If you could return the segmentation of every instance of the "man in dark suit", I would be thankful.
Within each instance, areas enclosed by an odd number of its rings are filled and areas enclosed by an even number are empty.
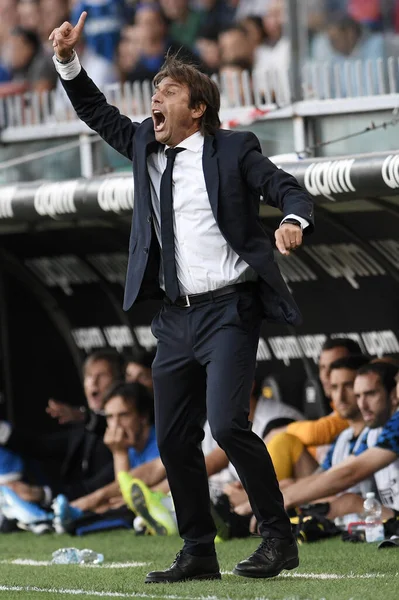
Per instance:
[[[298,567],[298,554],[271,461],[263,443],[252,431],[248,418],[249,402],[262,319],[293,324],[300,322],[300,313],[283,280],[273,258],[273,248],[258,216],[260,196],[282,210],[285,219],[275,234],[277,249],[285,255],[302,243],[302,231],[312,231],[312,201],[294,178],[280,170],[262,155],[258,140],[252,133],[221,131],[219,116],[220,98],[218,88],[209,77],[174,57],[168,57],[164,66],[154,80],[155,90],[152,100],[152,117],[136,124],[109,104],[81,67],[74,48],[83,29],[85,17],[83,12],[76,27],[66,23],[50,34],[55,52],[54,62],[78,116],[97,132],[113,147],[133,162],[135,196],[124,304],[126,311],[138,300],[162,295],[165,302],[151,325],[158,344],[153,370],[157,440],[175,504],[179,532],[184,541],[183,549],[169,569],[150,573],[145,582],[173,582],[192,579],[220,579],[220,573],[214,546],[215,528],[210,512],[209,492],[204,459],[199,446],[203,433],[202,425],[207,414],[213,436],[235,467],[246,490],[259,523],[263,541],[254,553],[235,567],[235,574],[252,577],[274,577],[283,570]]]

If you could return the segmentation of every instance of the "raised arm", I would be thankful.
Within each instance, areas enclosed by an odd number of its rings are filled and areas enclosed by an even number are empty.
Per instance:
[[[81,66],[74,49],[82,34],[87,13],[83,11],[75,28],[68,22],[64,22],[60,27],[53,30],[49,37],[52,41],[55,54],[54,59],[55,67],[60,76],[61,82],[79,118],[95,131],[111,146],[128,159],[132,159],[132,146],[133,138],[139,123],[133,123],[127,116],[121,115],[119,110],[114,106],[108,104],[104,94],[100,91]]]

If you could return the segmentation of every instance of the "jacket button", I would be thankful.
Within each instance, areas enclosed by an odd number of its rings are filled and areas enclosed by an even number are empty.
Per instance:
[[[152,217],[150,214],[147,218],[147,222],[150,223],[152,222]]]
[[[144,253],[147,254],[148,254],[149,250],[148,247],[145,247],[143,250]]]

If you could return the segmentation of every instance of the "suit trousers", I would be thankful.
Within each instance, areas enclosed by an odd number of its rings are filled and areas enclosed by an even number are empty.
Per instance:
[[[164,304],[152,323],[152,332],[158,340],[157,352],[153,365],[156,435],[161,458],[165,467],[175,506],[179,532],[184,541],[184,548],[189,554],[204,556],[214,552],[215,527],[210,512],[209,490],[204,458],[200,445],[204,435],[203,424],[208,419],[213,437],[234,466],[247,493],[263,537],[291,537],[291,526],[283,505],[283,500],[272,463],[264,443],[252,430],[248,419],[250,395],[254,377],[262,314],[262,308],[255,283],[252,290],[240,291],[185,308]]]

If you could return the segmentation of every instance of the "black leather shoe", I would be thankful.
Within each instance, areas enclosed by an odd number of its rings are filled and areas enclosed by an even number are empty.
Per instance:
[[[144,583],[172,583],[193,580],[210,580],[221,579],[221,576],[216,555],[203,557],[192,556],[180,550],[170,568],[164,571],[153,571],[148,574]]]
[[[296,541],[291,538],[269,538],[262,541],[260,545],[249,558],[238,563],[234,569],[233,573],[240,576],[256,578],[268,578],[278,576],[283,569],[290,570],[296,568],[299,564],[298,551]]]

